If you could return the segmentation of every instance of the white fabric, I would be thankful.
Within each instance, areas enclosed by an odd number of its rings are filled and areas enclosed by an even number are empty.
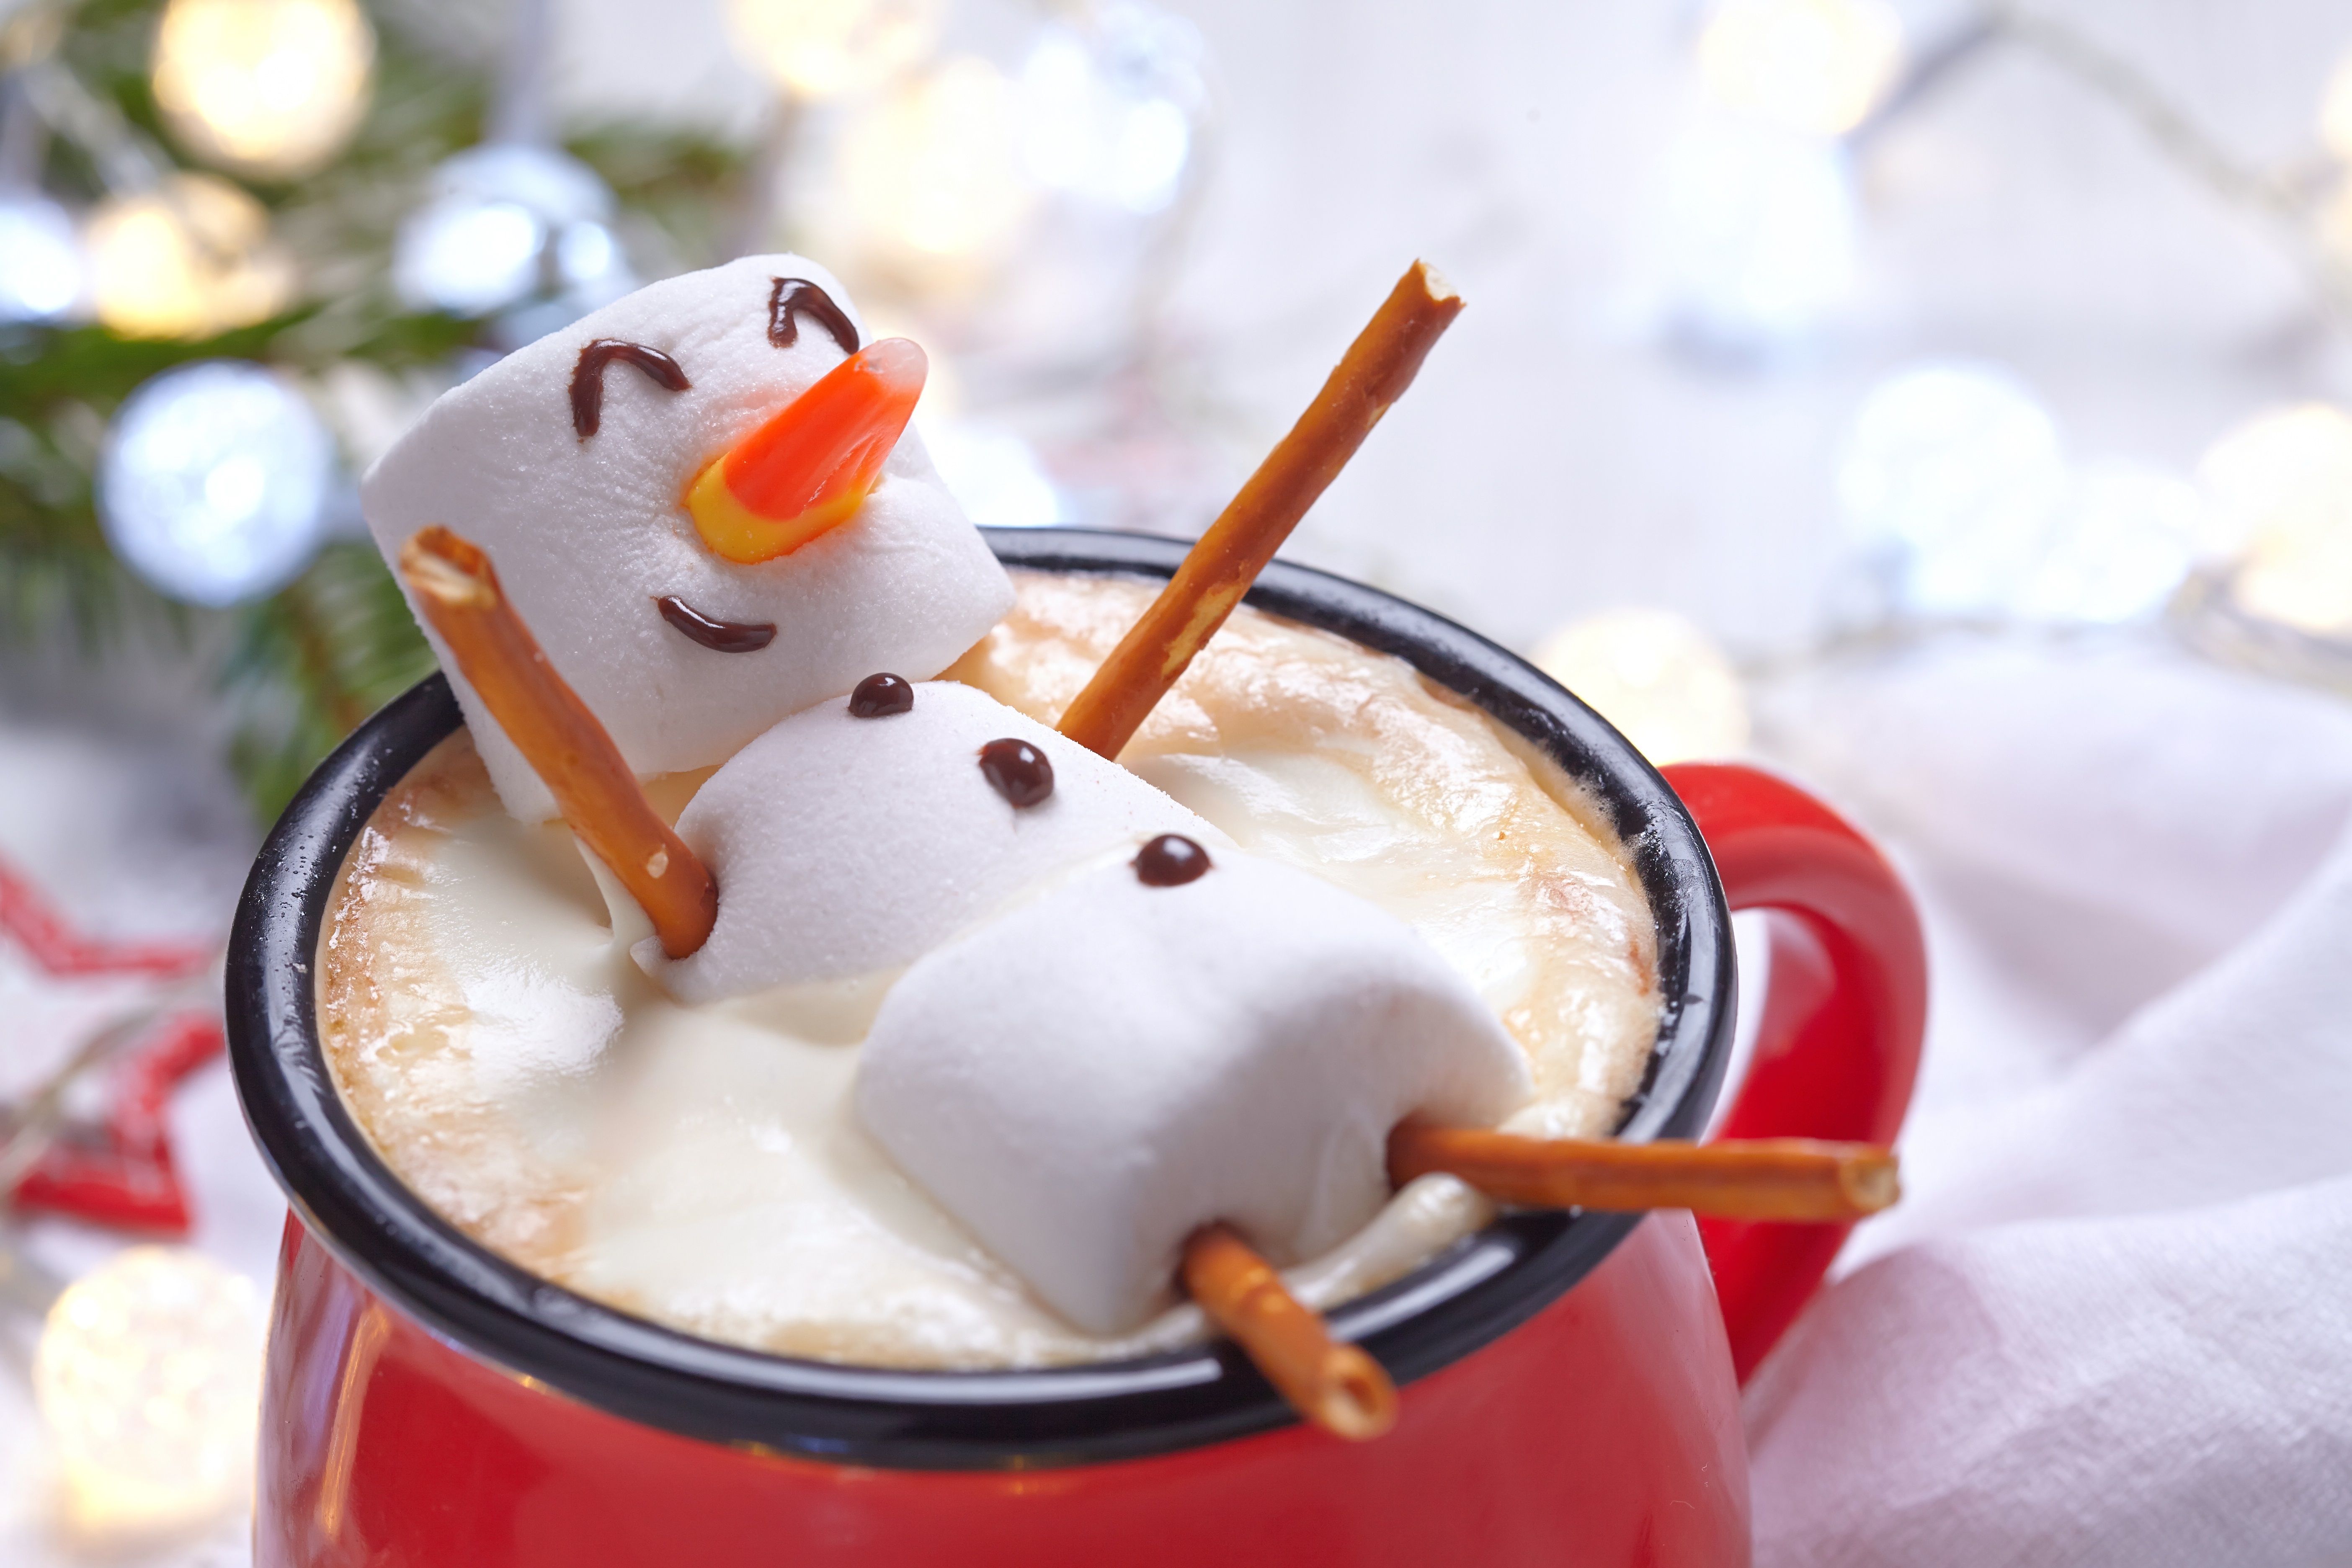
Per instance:
[[[2047,650],[1963,647],[1861,676],[1810,681],[1767,705],[1776,751],[1889,839],[1923,897],[1933,964],[1927,1057],[1906,1148],[1906,1202],[1858,1232],[1832,1284],[1759,1372],[1747,1398],[1761,1568],[2068,1563],[2137,1567],[2339,1563],[2352,1559],[2352,707],[2325,695],[2221,670],[2152,648]]]
[[[885,1000],[861,1054],[856,1105],[867,1128],[900,1164],[1066,1317],[1098,1334],[1133,1329],[1165,1301],[1184,1237],[1211,1220],[1229,1220],[1278,1266],[1318,1255],[1364,1226],[1390,1197],[1384,1156],[1389,1130],[1413,1110],[1449,1124],[1491,1127],[1527,1101],[1533,1090],[1524,1054],[1456,969],[1394,916],[1306,872],[1220,848],[1210,869],[1179,887],[1145,886],[1123,857],[1024,904],[916,963]]]
[[[484,548],[552,665],[602,721],[640,777],[717,764],[779,719],[885,670],[921,680],[949,666],[1012,605],[1011,584],[909,430],[892,451],[880,481],[852,521],[782,557],[749,566],[723,560],[705,547],[681,500],[700,469],[842,361],[845,351],[806,313],[792,348],[777,349],[767,339],[770,291],[778,276],[815,281],[856,321],[856,307],[833,274],[798,256],[758,256],[651,285],[512,353],[443,396],[366,474],[361,491],[371,531],[389,559],[419,527],[444,523]],[[624,361],[607,364],[600,429],[584,439],[574,433],[569,389],[583,345],[603,337],[641,343],[671,354],[692,385],[669,392]],[[504,804],[527,821],[554,816],[552,795],[490,720],[430,631]],[[697,644],[664,621],[655,601],[671,595],[712,619],[776,626],[774,640],[755,652],[720,653]]]
[[[852,978],[908,965],[939,942],[1096,853],[1176,832],[1214,847],[1229,842],[1222,833],[1150,784],[975,689],[950,682],[918,683],[909,712],[865,720],[849,715],[845,700],[829,700],[779,723],[718,770],[680,816],[678,834],[711,870],[719,889],[718,919],[708,942],[686,960],[668,961],[651,939],[635,945],[637,961],[681,1001],[708,1002],[775,986]],[[982,746],[1000,737],[1025,741],[1044,753],[1055,772],[1052,795],[1036,805],[1017,808],[994,790],[978,766]]]

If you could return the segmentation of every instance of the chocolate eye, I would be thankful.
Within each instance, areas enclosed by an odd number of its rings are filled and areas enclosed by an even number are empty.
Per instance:
[[[845,353],[855,353],[860,346],[857,331],[844,310],[820,287],[805,279],[776,278],[770,300],[768,334],[771,344],[781,349],[794,346],[798,336],[798,317],[804,313],[813,317],[826,330]]]
[[[912,685],[896,674],[877,673],[862,679],[854,689],[848,700],[848,710],[851,716],[861,719],[872,719],[892,716],[910,711],[914,704]]]
[[[1016,809],[1034,806],[1052,795],[1055,777],[1050,761],[1031,743],[1012,737],[991,741],[981,748],[978,765],[990,784]]]
[[[1131,863],[1139,880],[1147,886],[1161,888],[1180,886],[1199,879],[1213,866],[1204,849],[1198,843],[1180,835],[1164,834],[1146,843]]]
[[[649,346],[614,339],[598,339],[583,346],[571,380],[570,395],[576,434],[583,440],[596,434],[600,426],[605,367],[615,358],[633,364],[658,384],[675,393],[689,390],[691,384],[681,367],[668,354]]]

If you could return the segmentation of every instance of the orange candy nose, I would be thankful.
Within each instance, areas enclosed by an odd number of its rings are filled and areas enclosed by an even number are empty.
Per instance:
[[[703,470],[688,491],[687,506],[706,545],[724,559],[749,564],[785,554],[850,519],[871,490],[913,412],[927,376],[927,358],[919,346],[906,339],[885,339],[860,349]]]

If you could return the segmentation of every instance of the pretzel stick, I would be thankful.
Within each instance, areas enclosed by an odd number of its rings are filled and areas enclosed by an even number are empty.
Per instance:
[[[503,593],[487,553],[449,530],[435,524],[414,534],[401,551],[400,569],[420,606],[496,721],[554,795],[565,822],[613,872],[650,918],[666,953],[675,960],[694,952],[706,942],[715,921],[718,893],[709,871],[650,806],[630,766],[593,712],[558,675]]]
[[[1379,1436],[1394,1424],[1397,1391],[1381,1364],[1359,1347],[1333,1341],[1322,1318],[1291,1296],[1277,1272],[1230,1228],[1221,1224],[1203,1227],[1187,1241],[1181,1266],[1183,1284],[1206,1314],[1236,1342],[1301,1417],[1341,1437],[1360,1442]]]
[[[1806,1222],[1847,1222],[1885,1208],[1900,1196],[1896,1157],[1879,1146],[1788,1139],[1696,1144],[1676,1140],[1639,1145],[1608,1141],[1541,1140],[1486,1131],[1437,1128],[1407,1121],[1392,1131],[1389,1145],[1390,1175],[1397,1185],[1434,1171],[1453,1174],[1499,1201],[1528,1205],[1622,1211],[1675,1208],[1727,1218]]]
[[[1228,616],[1311,504],[1331,482],[1386,411],[1410,385],[1431,347],[1462,309],[1462,300],[1433,268],[1417,260],[1357,338],[1312,404],[1185,557],[1168,584],[1061,716],[1060,732],[1107,758],[1114,758]]]

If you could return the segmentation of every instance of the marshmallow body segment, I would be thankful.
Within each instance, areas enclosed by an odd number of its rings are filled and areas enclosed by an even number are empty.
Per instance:
[[[917,683],[910,710],[873,718],[854,717],[845,700],[828,700],[783,721],[745,747],[705,783],[677,823],[680,837],[709,868],[719,889],[717,922],[706,945],[684,961],[662,959],[656,944],[635,949],[639,963],[682,1002],[705,1003],[780,985],[857,977],[908,965],[941,941],[1098,854],[1127,853],[1160,833],[1179,833],[1215,846],[1229,842],[1216,829],[1123,767],[1099,757],[976,689],[951,682]],[[1003,738],[1028,742],[1052,764],[1052,793],[1033,805],[1015,806],[990,783],[979,763],[982,747]]]
[[[444,523],[488,552],[505,589],[555,668],[604,724],[640,778],[719,763],[785,715],[839,694],[877,669],[923,679],[951,663],[1012,605],[1012,584],[938,475],[911,428],[900,437],[855,515],[786,553],[749,564],[725,559],[704,542],[685,500],[704,470],[845,359],[847,353],[816,318],[803,312],[790,347],[770,342],[770,301],[779,278],[813,281],[856,320],[854,308],[832,274],[795,255],[754,257],[651,285],[506,357],[445,395],[363,478],[361,496],[371,531],[389,560],[419,527]],[[435,639],[483,757],[508,810],[529,821],[554,816],[552,797],[497,726]],[[594,434],[576,431],[570,389],[584,347],[600,339],[640,344],[669,356],[690,384],[675,391],[625,359],[606,363]],[[724,652],[680,629],[697,619],[752,632],[711,639],[740,649]]]
[[[1201,1225],[1225,1220],[1279,1267],[1325,1252],[1370,1221],[1389,1197],[1384,1149],[1391,1128],[1412,1112],[1449,1125],[1493,1126],[1532,1097],[1525,1056],[1459,973],[1408,927],[1374,906],[1303,872],[1213,847],[1212,868],[1179,887],[1147,887],[1125,862],[1097,867],[934,952],[908,971],[885,1000],[862,1051],[854,1100],[865,1125],[898,1163],[1056,1310],[1092,1333],[1129,1331],[1167,1302],[1183,1241]]]

